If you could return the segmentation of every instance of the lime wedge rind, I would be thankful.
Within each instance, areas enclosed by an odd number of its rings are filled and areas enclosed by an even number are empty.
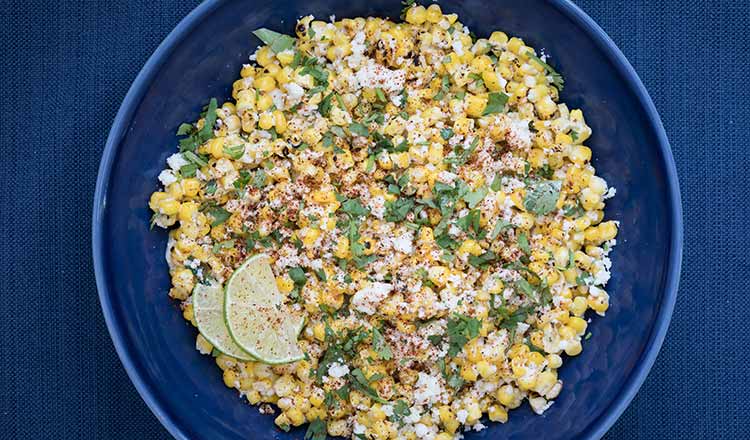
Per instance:
[[[297,337],[304,325],[304,317],[283,304],[283,296],[278,290],[268,258],[265,254],[258,254],[245,261],[232,275],[225,285],[224,318],[229,334],[237,345],[261,362],[272,364],[285,364],[303,359],[304,355],[297,343]]]
[[[202,336],[219,351],[224,354],[243,361],[256,361],[255,357],[243,350],[231,337],[224,318],[224,290],[221,285],[215,282],[207,284],[197,284],[193,292],[193,304],[194,316],[198,325],[198,329]]]

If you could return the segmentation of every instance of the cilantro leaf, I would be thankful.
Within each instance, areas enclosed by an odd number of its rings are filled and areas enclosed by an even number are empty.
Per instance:
[[[475,318],[457,313],[453,313],[450,317],[447,324],[446,329],[449,345],[448,356],[455,357],[463,348],[466,343],[479,335],[479,330],[481,327],[481,321]]]
[[[496,113],[501,113],[503,112],[508,101],[509,97],[503,93],[489,93],[488,101],[482,115],[483,116]]]
[[[286,50],[293,48],[296,41],[293,37],[264,28],[261,28],[251,32],[269,46],[272,51],[277,54]]]
[[[215,227],[225,222],[231,215],[231,213],[225,209],[221,207],[216,207],[208,211],[208,213],[213,219],[210,226]]]
[[[517,237],[519,248],[527,255],[531,253],[530,246],[526,234],[522,232]]]
[[[529,185],[526,196],[524,200],[524,206],[526,210],[534,214],[541,215],[545,215],[553,211],[556,207],[561,188],[561,181],[548,181],[537,181]]]
[[[319,418],[317,418],[310,422],[310,423],[304,437],[304,440],[326,440],[327,436],[327,423]]]
[[[349,125],[349,130],[353,133],[363,137],[368,137],[369,135],[369,131],[368,129],[364,124],[354,122]]]
[[[488,239],[492,241],[503,231],[512,227],[511,223],[503,219],[498,219],[494,227],[492,232],[488,235]]]
[[[555,87],[560,91],[562,91],[564,87],[564,81],[563,77],[548,64],[532,53],[527,51],[526,55],[531,59],[540,64],[547,72],[552,78],[552,82]]]
[[[373,327],[372,330],[372,338],[373,348],[381,359],[385,360],[389,360],[393,357],[391,349],[381,332],[377,328]]]
[[[464,197],[464,199],[468,205],[471,209],[475,208],[484,199],[488,192],[487,186],[480,186],[477,190],[467,193]]]
[[[468,262],[473,266],[482,269],[487,267],[491,263],[497,260],[498,256],[492,251],[488,251],[478,256],[470,255],[468,257]]]
[[[450,139],[454,135],[454,131],[450,128],[444,128],[440,130],[440,134],[443,139],[446,140]]]
[[[332,99],[335,93],[331,92],[322,99],[318,106],[318,110],[321,115],[325,117],[329,116],[332,106]]]

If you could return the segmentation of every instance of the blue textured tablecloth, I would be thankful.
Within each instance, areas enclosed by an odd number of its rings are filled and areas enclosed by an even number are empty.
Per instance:
[[[96,293],[90,250],[91,203],[98,163],[111,122],[132,80],[154,49],[180,19],[195,6],[196,0],[62,1],[0,0],[0,283],[0,439],[166,439],[170,437],[146,407],[127,378],[106,331]],[[606,439],[750,439],[747,404],[750,387],[750,357],[748,353],[749,286],[748,158],[750,135],[750,70],[747,58],[750,53],[750,2],[737,0],[628,0],[624,1],[578,0],[578,4],[606,30],[631,61],[653,98],[670,138],[680,177],[685,218],[685,252],[680,291],[669,334],[653,370],[631,406],[607,435]]]

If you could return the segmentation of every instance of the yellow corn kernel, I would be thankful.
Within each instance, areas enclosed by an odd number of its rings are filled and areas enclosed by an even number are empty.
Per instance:
[[[419,25],[423,24],[427,19],[427,12],[424,6],[414,6],[407,10],[405,16],[405,20],[407,23]]]
[[[268,46],[261,47],[256,53],[256,60],[258,64],[264,67],[273,63],[273,53]]]
[[[441,21],[443,17],[442,12],[440,6],[436,4],[431,4],[426,10],[426,20],[432,23],[437,23]]]
[[[499,73],[492,70],[484,70],[481,75],[485,85],[490,91],[495,92],[502,91],[503,87],[501,82]]]
[[[255,88],[263,92],[268,92],[272,90],[276,87],[276,81],[273,76],[268,75],[264,75],[255,79],[254,84]]]
[[[152,194],[149,201],[149,206],[153,211],[157,211],[162,201],[166,200],[170,196],[166,193],[157,191]]]
[[[225,385],[229,388],[235,388],[238,384],[238,379],[237,375],[235,371],[231,369],[226,369],[223,373],[223,380]]]
[[[507,384],[498,388],[495,396],[498,401],[499,402],[506,407],[511,408],[519,406],[515,404],[518,399],[514,389],[511,385]]]
[[[273,114],[268,112],[263,112],[260,116],[258,123],[259,127],[264,130],[268,130],[274,126],[275,120]]]
[[[325,340],[325,325],[322,323],[317,323],[313,328],[313,335],[317,340],[321,341],[321,342]]]
[[[164,199],[159,204],[159,209],[162,214],[170,216],[172,215],[176,215],[179,211],[180,206],[180,202],[173,199]]]
[[[276,54],[276,57],[282,65],[286,66],[292,63],[294,59],[294,52],[290,50],[286,50]]]
[[[615,238],[617,234],[617,226],[616,222],[612,221],[602,222],[598,227],[599,229],[599,240],[606,241],[611,240]]]
[[[591,157],[591,151],[588,147],[580,145],[575,145],[569,150],[568,155],[569,159],[573,162],[577,164],[582,164],[590,161]]]
[[[287,417],[293,426],[299,426],[305,423],[305,417],[299,409],[294,407],[286,411],[285,413]]]
[[[488,408],[488,416],[491,421],[499,422],[504,423],[508,421],[508,414],[506,410],[501,406],[493,405]]]
[[[497,44],[503,45],[507,43],[508,43],[508,37],[504,32],[496,31],[490,35],[489,41],[490,41]]]
[[[460,376],[465,380],[471,382],[476,381],[478,377],[478,375],[474,368],[471,368],[473,367],[469,365],[465,365],[461,368],[460,372]]]
[[[581,341],[575,340],[570,342],[569,342],[565,349],[565,353],[570,356],[576,356],[582,352],[582,346],[580,342]]]
[[[180,205],[178,217],[181,222],[189,222],[193,220],[193,216],[198,210],[199,204],[195,202],[185,202]]]
[[[281,429],[287,431],[290,429],[290,422],[286,414],[282,413],[274,419],[274,423]]]
[[[272,113],[274,119],[274,123],[275,129],[278,134],[284,134],[287,130],[287,122],[285,117],[282,111],[277,110]]]
[[[428,270],[428,279],[436,285],[441,287],[445,285],[450,274],[449,269],[443,266],[431,266]]]
[[[280,292],[285,294],[290,292],[292,291],[294,287],[294,283],[290,278],[286,277],[277,277],[276,280],[277,286]]]
[[[463,241],[458,250],[458,254],[470,254],[476,256],[481,255],[484,251],[480,245],[473,239],[470,239]]]
[[[481,117],[487,104],[487,98],[481,96],[469,94],[465,97],[467,105],[466,110],[467,115],[471,117],[477,118]]]
[[[579,296],[579,297],[574,298],[572,302],[569,307],[570,312],[579,317],[584,315],[588,307],[587,300],[583,297]]]
[[[577,335],[582,335],[585,331],[587,327],[587,322],[583,319],[579,317],[571,317],[567,325],[575,331]]]
[[[334,255],[338,258],[344,259],[350,257],[350,245],[349,241],[347,237],[341,237],[337,243],[334,251]]]
[[[270,95],[266,94],[262,94],[257,100],[257,109],[260,111],[265,111],[269,109],[273,104],[273,100]]]
[[[558,368],[562,365],[562,359],[559,355],[555,354],[549,354],[548,356],[547,354],[547,359],[548,367],[553,369],[557,369]]]
[[[609,306],[609,301],[607,296],[596,296],[598,297],[588,298],[587,304],[591,309],[600,314],[602,314],[608,310]]]

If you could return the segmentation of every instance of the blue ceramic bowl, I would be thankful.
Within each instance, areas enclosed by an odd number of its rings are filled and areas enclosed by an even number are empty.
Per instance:
[[[320,0],[288,1],[210,0],[199,6],[161,44],[135,80],[116,117],[101,161],[93,212],[93,251],[98,289],[106,321],[119,356],[138,391],[159,420],[177,439],[302,439],[303,429],[286,434],[274,428],[273,419],[240,400],[235,391],[225,388],[213,358],[199,355],[194,348],[196,330],[184,321],[167,292],[170,283],[164,257],[166,232],[149,230],[148,196],[157,186],[157,175],[176,146],[175,130],[181,122],[193,120],[210,97],[228,98],[241,65],[259,42],[249,35],[256,28],[267,27],[291,33],[297,17],[311,13],[319,17],[387,16],[397,18],[401,7],[397,0]],[[597,172],[617,188],[617,196],[608,202],[606,218],[620,220],[619,244],[613,253],[613,275],[608,286],[612,304],[605,318],[594,317],[590,329],[593,335],[580,356],[567,360],[559,372],[565,387],[556,402],[543,416],[534,416],[526,405],[511,413],[509,423],[466,435],[466,439],[598,439],[611,426],[637,392],[654,361],[666,333],[676,296],[681,257],[682,229],[679,191],[674,163],[663,127],[649,96],[630,65],[606,34],[578,8],[564,0],[495,1],[489,4],[484,0],[452,1],[441,1],[444,11],[458,13],[462,22],[482,37],[497,29],[521,37],[535,48],[545,48],[567,81],[562,98],[572,108],[582,108],[594,133],[590,140]]]

